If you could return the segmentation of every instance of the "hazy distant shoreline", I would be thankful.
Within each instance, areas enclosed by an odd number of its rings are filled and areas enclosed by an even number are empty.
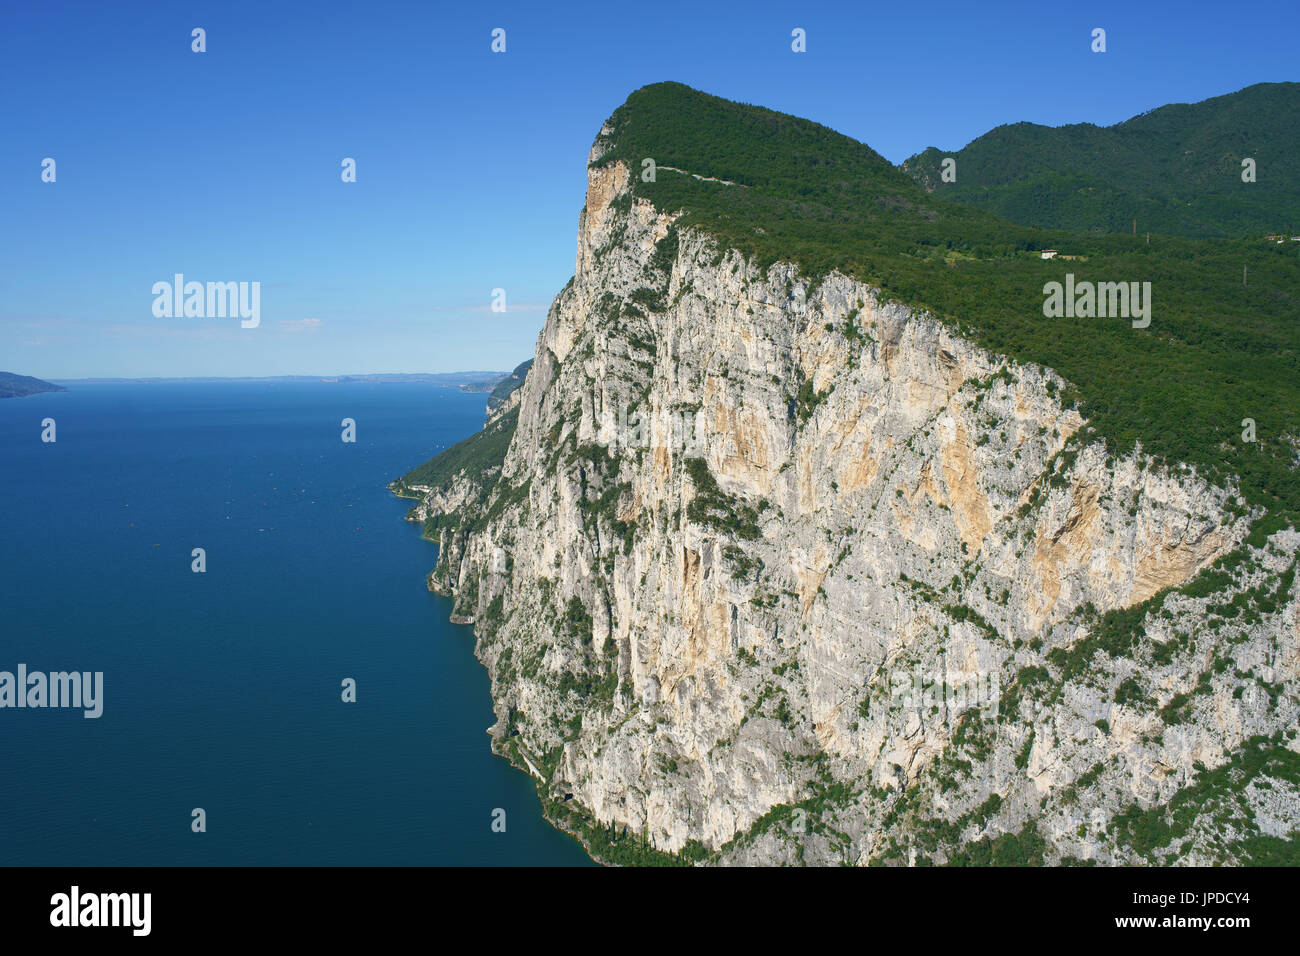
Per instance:
[[[47,381],[56,384],[132,384],[155,383],[209,383],[242,381],[255,382],[313,382],[346,383],[360,382],[399,383],[420,382],[452,386],[494,382],[509,375],[509,371],[466,371],[450,373],[389,373],[334,375],[232,376],[145,377],[133,378],[116,377],[52,378]]]

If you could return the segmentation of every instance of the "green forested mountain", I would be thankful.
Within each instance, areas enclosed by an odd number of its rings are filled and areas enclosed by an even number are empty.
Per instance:
[[[1276,510],[1300,510],[1300,478],[1294,465],[1300,416],[1300,244],[1217,238],[1099,235],[1027,227],[926,190],[865,145],[813,122],[708,95],[677,83],[657,83],[634,92],[614,114],[597,165],[623,160],[633,171],[633,192],[664,210],[684,213],[677,226],[698,225],[764,264],[791,259],[812,277],[836,268],[879,287],[886,296],[924,307],[994,351],[1055,368],[1077,387],[1076,401],[1113,448],[1126,449],[1138,440],[1149,453],[1198,465],[1210,475],[1240,475],[1246,498]],[[1153,318],[1145,330],[1116,318],[1044,318],[1044,284],[1062,281],[1068,271],[1080,282],[1152,282]],[[1175,107],[1133,120],[1138,129],[1169,130],[1170,141],[1192,142],[1178,131],[1200,122],[1185,115],[1202,107]],[[1255,87],[1243,94],[1250,102],[1295,96],[1296,84]],[[1260,109],[1282,131],[1272,141],[1293,141],[1297,118]],[[1285,159],[1260,151],[1261,172],[1273,177]],[[1256,419],[1258,442],[1242,441],[1244,418]],[[1042,260],[1035,250],[1052,247],[1077,259]],[[639,176],[647,157],[659,167],[653,183]],[[1252,113],[1252,129],[1262,130],[1264,119]]]
[[[946,198],[985,208],[1018,224],[1102,234],[1131,232],[1136,218],[1138,231],[1193,236],[1258,237],[1277,233],[1300,234],[1300,83],[1264,83],[1197,103],[1166,105],[1107,128],[1085,123],[1052,128],[1024,122],[997,127],[954,153],[931,147],[904,162],[903,169],[919,183]],[[940,166],[946,156],[955,159],[955,182],[943,182]],[[1256,182],[1242,182],[1244,158],[1256,160]]]
[[[65,391],[63,387],[29,376],[25,376],[7,372],[0,372],[0,398],[19,397],[46,392]]]

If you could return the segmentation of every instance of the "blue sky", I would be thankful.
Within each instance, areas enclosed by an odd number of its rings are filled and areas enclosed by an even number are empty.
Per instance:
[[[636,87],[672,78],[712,93],[805,116],[862,140],[896,163],[929,145],[955,149],[1004,121],[1111,123],[1169,102],[1192,102],[1264,81],[1294,80],[1300,3],[1276,0],[1233,6],[1210,2],[801,3],[340,3],[213,1],[3,4],[0,32],[0,369],[43,377],[321,374],[508,369],[531,354],[550,300],[572,274],[576,223],[584,192],[586,152],[603,119]],[[154,318],[152,285],[179,272],[188,280],[261,282],[261,325],[247,330],[231,319]],[[357,183],[340,182],[342,158],[357,159]],[[1094,26],[1107,30],[1107,53],[1089,50]],[[508,312],[489,311],[492,289],[506,289]],[[790,52],[793,28],[807,30],[807,53]],[[191,52],[192,28],[207,30],[207,53]],[[506,29],[506,53],[489,51],[494,27]],[[57,160],[57,182],[41,182],[43,158]]]

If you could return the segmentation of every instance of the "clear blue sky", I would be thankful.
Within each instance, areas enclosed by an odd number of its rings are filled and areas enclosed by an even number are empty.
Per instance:
[[[1113,123],[1167,102],[1192,102],[1263,81],[1295,80],[1300,2],[1267,0],[1234,6],[1216,2],[798,3],[419,3],[241,2],[56,2],[2,5],[0,35],[0,369],[44,377],[254,375],[509,368],[530,355],[549,302],[571,274],[587,150],[603,119],[638,86],[670,78],[722,96],[809,117],[868,143],[895,163],[929,145],[955,149],[1004,121]],[[154,318],[151,285],[178,272],[197,281],[259,281],[262,326],[242,330],[237,320]],[[1089,51],[1092,28],[1107,29],[1108,53]],[[340,182],[342,158],[357,159],[358,183]],[[507,29],[507,53],[489,52],[493,27]],[[507,314],[487,309],[495,287],[507,289]],[[207,29],[207,53],[190,52],[193,27]],[[791,53],[790,32],[806,29],[808,53]],[[57,183],[39,179],[44,157],[57,161]]]

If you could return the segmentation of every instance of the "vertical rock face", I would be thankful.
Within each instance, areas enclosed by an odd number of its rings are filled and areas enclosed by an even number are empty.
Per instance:
[[[1134,860],[1242,861],[1246,837],[1285,838],[1300,823],[1294,740],[1300,670],[1294,530],[1244,544],[1250,521],[1229,491],[1135,455],[1113,460],[1075,409],[1063,406],[1059,376],[982,351],[937,321],[835,272],[813,285],[787,263],[766,270],[630,194],[631,171],[620,163],[591,167],[572,280],[553,302],[517,403],[517,424],[498,472],[466,470],[440,486],[408,486],[418,519],[444,519],[431,587],[454,596],[460,619],[476,621],[477,653],[493,676],[494,747],[536,776],[550,815],[604,858],[813,863]],[[1187,795],[1214,791],[1251,810],[1229,825]],[[593,164],[604,151],[607,128],[591,151]]]

